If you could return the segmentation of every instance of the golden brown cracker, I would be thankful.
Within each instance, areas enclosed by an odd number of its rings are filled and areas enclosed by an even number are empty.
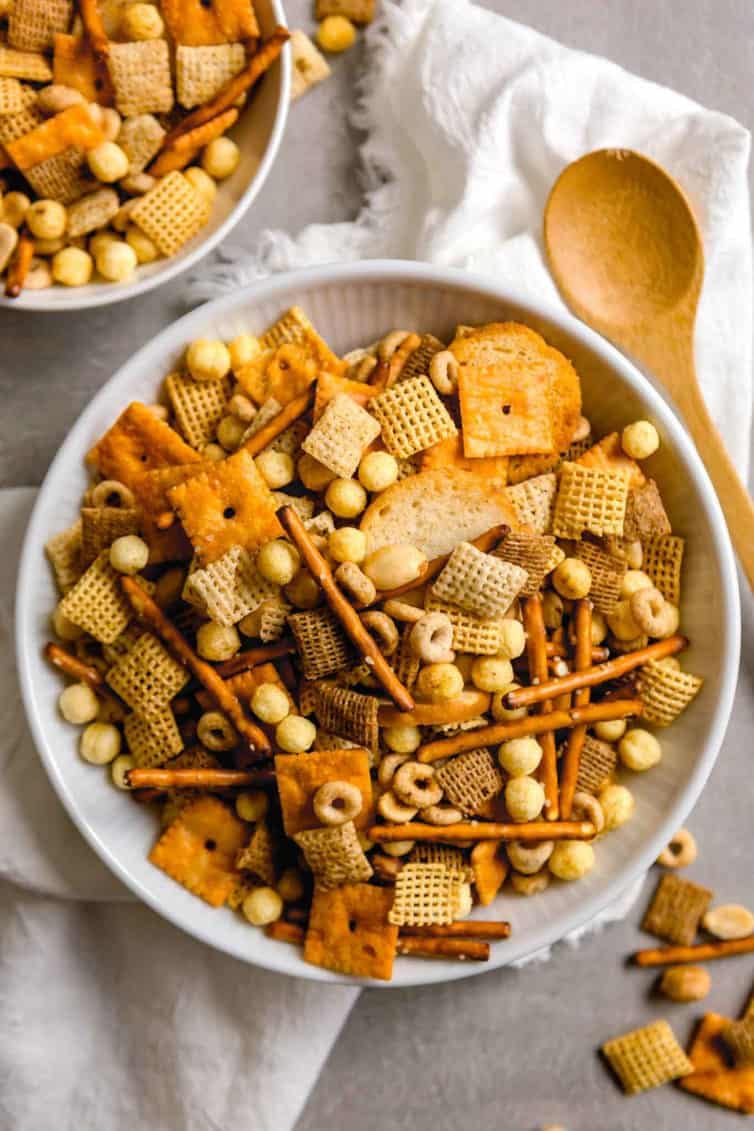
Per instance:
[[[726,1057],[722,1036],[724,1030],[730,1023],[726,1017],[710,1012],[705,1015],[697,1030],[688,1053],[694,1071],[682,1079],[679,1084],[684,1090],[718,1105],[747,1114],[754,1114],[754,1065],[746,1064],[731,1066]]]
[[[86,105],[77,104],[48,119],[26,135],[6,144],[6,150],[18,168],[23,171],[58,155],[70,148],[86,151],[97,146],[107,139],[101,129],[95,122]]]
[[[161,420],[146,406],[133,401],[88,453],[87,462],[98,471],[103,478],[117,480],[136,490],[144,471],[202,462],[201,457],[171,427]]]
[[[366,828],[371,824],[374,815],[368,753],[364,748],[353,748],[327,751],[313,751],[304,755],[276,755],[275,760],[279,796],[285,831],[290,836],[302,831],[318,827],[320,822],[313,810],[313,797],[321,785],[333,780],[343,781],[356,786],[362,794],[363,805],[354,822],[357,828]]]
[[[162,0],[161,10],[171,36],[178,45],[203,46],[239,42],[259,36],[260,31],[251,0],[179,0]]]
[[[391,979],[399,929],[389,923],[388,918],[393,898],[391,890],[361,883],[347,885],[328,891],[315,889],[308,924],[303,956],[306,962],[346,975],[375,978],[387,980]]]
[[[208,796],[199,798],[183,808],[177,817],[161,836],[149,855],[150,861],[191,892],[216,907],[225,903],[239,876],[235,861],[247,834],[246,826],[217,798]]]
[[[300,344],[286,343],[273,350],[265,349],[244,366],[240,366],[235,375],[241,389],[259,406],[272,398],[283,407],[307,390],[318,377],[318,363]]]

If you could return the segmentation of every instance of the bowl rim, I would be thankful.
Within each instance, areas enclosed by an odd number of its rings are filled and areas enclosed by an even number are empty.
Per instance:
[[[226,218],[217,229],[199,242],[185,257],[173,256],[166,258],[160,270],[129,283],[96,285],[87,295],[74,287],[68,290],[64,301],[54,301],[46,297],[47,290],[24,292],[16,299],[6,298],[0,291],[0,307],[22,312],[64,314],[74,311],[106,307],[141,296],[167,283],[195,265],[216,248],[245,215],[264,185],[278,153],[284,133],[290,107],[291,67],[291,48],[286,42],[277,62],[280,68],[279,91],[270,137],[254,176]],[[269,0],[272,12],[278,25],[288,26],[282,0]]]
[[[446,982],[480,974],[530,957],[587,923],[622,894],[649,867],[694,806],[716,760],[730,716],[736,686],[740,651],[740,607],[736,567],[728,532],[716,494],[699,455],[674,412],[637,368],[616,348],[568,312],[542,300],[518,294],[486,277],[459,269],[399,260],[369,260],[356,263],[325,265],[268,277],[203,305],[172,323],[130,357],[98,392],[73,425],[54,458],[37,495],[25,535],[19,565],[16,598],[16,658],[24,708],[36,748],[53,787],[79,832],[111,871],[143,902],[176,926],[218,950],[262,968],[322,982],[390,988]],[[214,937],[214,928],[186,922],[184,914],[154,897],[128,870],[89,825],[59,771],[41,720],[42,712],[34,702],[34,673],[40,659],[29,645],[35,636],[30,619],[33,607],[33,579],[40,566],[40,552],[50,532],[41,528],[43,519],[41,502],[56,482],[58,469],[74,451],[84,451],[89,423],[109,391],[142,366],[158,342],[166,351],[180,348],[214,317],[229,314],[259,300],[274,300],[312,287],[356,283],[365,284],[441,285],[461,292],[473,290],[494,301],[522,308],[573,336],[640,394],[687,467],[713,532],[713,547],[723,583],[721,632],[725,645],[719,695],[709,722],[709,737],[688,780],[652,838],[621,867],[604,889],[531,931],[532,939],[523,950],[512,944],[496,950],[488,963],[475,967],[471,964],[427,963],[408,977],[385,982],[336,975],[306,964],[283,947],[270,958],[254,956]]]

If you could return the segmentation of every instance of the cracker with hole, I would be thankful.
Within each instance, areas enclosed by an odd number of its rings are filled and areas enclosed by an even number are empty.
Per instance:
[[[183,808],[176,819],[170,824],[150,853],[149,860],[165,872],[194,895],[198,896],[214,907],[223,906],[239,877],[235,861],[247,834],[247,826],[216,797],[207,796],[199,798]]]
[[[303,956],[306,962],[345,975],[386,980],[391,979],[398,938],[398,928],[387,921],[394,895],[390,889],[360,883],[345,885],[330,891],[315,889],[306,935]]]
[[[46,120],[26,135],[6,144],[5,148],[18,168],[25,171],[72,148],[82,151],[94,148],[106,140],[101,128],[95,121],[86,105],[77,104]]]
[[[206,46],[240,42],[258,37],[260,31],[251,0],[179,0],[163,0],[161,10],[172,39],[179,45]]]
[[[57,33],[54,38],[53,69],[52,78],[55,84],[66,86],[78,91],[88,101],[109,106],[111,100],[109,86],[101,74],[87,38],[79,35]]]
[[[241,390],[260,406],[273,399],[282,408],[307,390],[317,377],[318,363],[303,346],[297,343],[284,343],[277,347],[264,349],[249,362],[239,367],[235,375]]]
[[[354,820],[355,827],[365,829],[373,822],[374,812],[368,753],[364,748],[355,747],[347,749],[313,751],[304,755],[276,755],[275,763],[282,816],[286,833],[291,836],[303,831],[320,827],[320,822],[314,811],[313,800],[318,788],[332,780],[344,781],[357,787],[361,793],[363,802],[361,810]]]
[[[723,1036],[730,1023],[724,1016],[711,1012],[705,1015],[696,1032],[688,1053],[694,1071],[679,1081],[681,1089],[719,1106],[750,1115],[754,1115],[754,1064],[731,1064],[726,1053]]]
[[[132,402],[87,454],[87,463],[105,479],[113,479],[131,487],[145,471],[200,462],[200,456],[170,426],[160,419],[146,406],[138,402]]]

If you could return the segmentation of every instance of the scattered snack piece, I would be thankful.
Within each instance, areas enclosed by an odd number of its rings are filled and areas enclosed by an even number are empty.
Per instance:
[[[387,980],[391,978],[398,937],[398,928],[389,922],[388,916],[393,900],[392,890],[359,883],[342,886],[331,891],[315,889],[308,924],[304,948],[304,961],[342,974]]]
[[[707,889],[673,874],[665,874],[660,878],[652,900],[642,922],[642,929],[672,943],[690,945],[694,941],[701,921],[711,901],[713,893]]]
[[[633,1095],[690,1074],[694,1066],[678,1043],[668,1022],[659,1020],[646,1026],[609,1041],[602,1046],[602,1051],[611,1067],[618,1077],[626,1095]]]
[[[702,926],[707,933],[718,939],[725,940],[742,939],[752,935],[754,931],[754,916],[749,909],[737,904],[725,904],[711,908],[704,915],[701,922]]]
[[[663,974],[659,983],[659,992],[664,996],[676,1002],[690,1002],[704,999],[709,993],[711,985],[710,975],[703,967],[693,966],[670,966]]]
[[[306,33],[300,29],[294,29],[291,34],[292,74],[291,99],[294,100],[300,97],[310,89],[330,76],[331,68],[324,57]]]
[[[695,837],[686,829],[681,827],[657,858],[657,863],[663,867],[675,869],[685,867],[691,864],[695,861],[698,852]]]
[[[215,907],[221,906],[228,898],[238,878],[235,861],[246,835],[246,826],[217,798],[207,796],[198,799],[185,807],[168,827],[150,853],[149,860],[190,891]]]
[[[679,1084],[684,1090],[717,1105],[747,1114],[754,1114],[754,1066],[748,1064],[730,1066],[721,1037],[730,1022],[724,1017],[715,1013],[707,1013],[699,1026],[689,1049],[689,1058],[694,1071],[682,1079]]]

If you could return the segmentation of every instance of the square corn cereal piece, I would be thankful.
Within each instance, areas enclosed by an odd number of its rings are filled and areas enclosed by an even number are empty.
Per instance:
[[[16,114],[22,112],[24,108],[23,87],[17,79],[5,77],[0,77],[0,116],[5,116],[11,114]]]
[[[501,635],[500,618],[481,618],[440,600],[430,593],[426,599],[425,606],[427,611],[439,611],[445,613],[450,620],[453,628],[453,647],[456,651],[473,653],[475,655],[495,655],[499,652]]]
[[[524,531],[510,531],[493,552],[494,556],[517,565],[527,572],[527,580],[520,592],[520,596],[532,596],[537,594],[543,586],[545,578],[558,563],[559,548],[551,535],[530,534]]]
[[[614,611],[619,599],[621,588],[627,567],[625,561],[606,552],[590,542],[578,542],[575,551],[575,556],[582,560],[588,567],[591,575],[591,585],[589,591],[589,597],[596,609],[607,616]]]
[[[296,29],[291,32],[290,40],[292,67],[291,100],[297,99],[312,87],[329,77],[331,69],[325,58],[307,34],[302,29]]]
[[[373,695],[359,693],[349,689],[320,684],[317,689],[317,703],[316,714],[319,725],[326,731],[331,731],[356,742],[374,752],[378,749],[379,738],[378,715],[378,699]]]
[[[553,518],[552,531],[556,537],[578,539],[586,531],[598,536],[623,534],[623,530],[629,483],[627,476],[621,472],[613,473],[583,466],[577,463],[564,463],[561,468],[559,486]]]
[[[343,374],[347,366],[329,347],[300,307],[294,306],[287,311],[258,338],[263,349],[276,349],[282,345],[293,344],[302,349],[307,357],[315,361],[318,371],[323,369],[336,374]]]
[[[629,491],[624,524],[624,537],[629,540],[646,542],[649,538],[671,534],[671,524],[664,507],[660,493],[655,480],[649,478],[642,487],[634,487]]]
[[[320,750],[301,755],[276,755],[275,762],[281,810],[285,832],[289,836],[321,826],[313,808],[313,798],[320,786],[331,781],[343,781],[355,786],[361,791],[363,802],[362,808],[353,821],[357,828],[367,828],[372,822],[374,811],[368,754],[365,749],[358,747],[352,749]]]
[[[6,145],[7,152],[20,170],[25,171],[69,150],[84,151],[95,147],[105,140],[105,136],[86,104],[76,104],[45,120],[27,134]]]
[[[341,478],[349,478],[354,475],[363,453],[380,433],[380,424],[346,394],[339,394],[329,402],[322,415],[302,443],[303,450]]]
[[[170,256],[174,254],[203,227],[209,218],[210,206],[183,175],[180,171],[173,171],[159,181],[157,185],[139,199],[130,214],[130,218],[156,245],[163,255]]]
[[[306,679],[313,680],[338,672],[349,667],[354,662],[354,649],[336,617],[329,608],[323,608],[295,613],[289,616],[288,623],[293,635],[301,661],[303,673]]]
[[[26,135],[39,126],[45,120],[36,105],[36,92],[34,88],[27,86],[22,86],[22,107],[18,112],[0,114],[0,145],[4,145]]]
[[[287,619],[294,608],[280,597],[269,600],[265,600],[261,607],[259,637],[262,642],[271,643],[281,639],[285,632],[287,625]]]
[[[46,83],[52,81],[52,72],[44,55],[40,53],[16,50],[0,43],[0,77],[10,77],[35,82]]]
[[[402,629],[397,650],[389,661],[398,679],[409,691],[413,689],[421,667],[421,663],[410,644],[411,631],[414,625],[408,624]]]
[[[280,846],[277,838],[272,833],[267,821],[261,820],[256,825],[248,844],[241,849],[236,859],[237,868],[251,873],[269,885],[274,886],[277,880],[277,860]]]
[[[281,533],[270,490],[249,453],[242,449],[220,463],[212,465],[200,474],[170,489],[168,495],[201,562],[205,564],[215,561],[236,545],[252,551]]]
[[[504,615],[528,580],[528,572],[519,566],[479,550],[470,543],[461,541],[456,547],[431,588],[434,596],[445,602],[455,605],[482,618],[491,618]]]
[[[64,204],[70,204],[78,199],[91,188],[91,181],[86,175],[83,153],[73,147],[25,170],[25,177],[39,198],[52,199]]]
[[[670,726],[694,699],[703,685],[703,679],[690,673],[674,669],[661,661],[651,660],[639,669],[637,684],[638,694],[644,707],[643,718],[649,724],[661,727]]]
[[[220,381],[197,382],[187,375],[171,374],[165,379],[165,386],[175,417],[178,429],[193,448],[200,449],[210,442],[214,440],[218,423],[225,414],[225,407],[230,396],[231,383],[226,377]]]
[[[294,840],[303,851],[306,861],[314,876],[316,887],[325,890],[366,881],[372,876],[373,870],[361,846],[353,821],[348,821],[341,825],[306,830],[294,835]]]
[[[576,785],[576,789],[597,795],[604,786],[609,783],[616,768],[617,762],[617,752],[613,746],[590,735],[586,735],[582,749]]]
[[[67,237],[76,237],[88,234],[106,226],[120,208],[120,200],[117,193],[113,189],[103,188],[87,194],[71,205],[68,211]]]
[[[209,102],[233,78],[245,67],[246,53],[243,43],[226,43],[209,46],[195,46],[179,45],[176,49],[176,90],[178,103],[187,110]]]
[[[722,1038],[737,1064],[754,1065],[754,1017],[749,1017],[731,1023],[722,1030]]]
[[[363,884],[348,884],[330,891],[315,888],[308,924],[303,955],[305,962],[345,975],[390,980],[397,946],[398,929],[387,921],[393,898],[391,889]]]
[[[133,401],[89,452],[87,462],[105,478],[119,481],[133,489],[146,471],[201,462],[198,454],[167,424],[161,420],[146,406]]]
[[[393,906],[388,914],[389,921],[398,926],[414,926],[445,925],[454,921],[458,914],[464,882],[461,874],[454,869],[449,869],[442,864],[432,863],[409,864],[403,866],[396,878]]]
[[[204,796],[184,807],[162,835],[150,853],[149,860],[188,890],[214,907],[223,906],[238,880],[238,871],[235,865],[237,855],[246,837],[246,825],[216,797]]]
[[[659,881],[652,900],[641,924],[642,929],[673,944],[690,945],[694,942],[700,922],[712,899],[713,893],[708,889],[672,874],[664,874]]]
[[[82,542],[82,521],[79,517],[71,526],[50,538],[45,545],[45,554],[52,568],[57,587],[61,594],[65,594],[74,586],[81,576],[83,569],[81,558]]]
[[[135,624],[131,624],[126,630],[111,643],[103,645],[101,649],[102,655],[106,662],[110,665],[117,663],[121,658],[127,654],[143,633],[143,630]]]
[[[607,435],[580,455],[577,461],[580,466],[598,469],[615,473],[622,472],[626,474],[631,489],[639,488],[645,484],[646,478],[638,463],[623,452],[620,433],[614,432]]]
[[[446,798],[466,815],[477,815],[489,800],[499,795],[503,788],[503,779],[494,759],[487,748],[481,747],[461,754],[453,758],[437,771],[436,777],[444,792]]]
[[[8,25],[8,43],[10,47],[23,51],[44,52],[53,47],[55,34],[66,32],[71,22],[73,14],[72,0],[14,0],[10,13]]]
[[[183,740],[172,711],[167,707],[144,716],[133,712],[126,717],[124,725],[124,735],[129,751],[138,767],[160,767],[183,750]]]
[[[139,533],[139,512],[134,508],[103,506],[105,507],[85,507],[81,509],[81,562],[87,568],[99,555],[104,550],[109,549],[113,541],[119,537]]]
[[[718,1014],[709,1012],[705,1015],[697,1030],[689,1050],[689,1058],[693,1066],[693,1073],[682,1078],[679,1082],[682,1089],[719,1106],[750,1115],[754,1114],[754,1066],[747,1064],[730,1064],[723,1039],[726,1028],[731,1024],[728,1019]]]
[[[146,717],[167,707],[170,702],[183,688],[189,680],[189,674],[183,666],[176,661],[153,634],[145,632],[125,656],[109,670],[106,676],[107,683],[131,709]]]
[[[251,0],[225,0],[221,3],[207,3],[202,0],[163,0],[161,10],[172,39],[178,44],[197,46],[240,42],[258,37],[260,32]]]
[[[519,519],[537,534],[547,534],[551,530],[557,487],[557,478],[555,474],[547,473],[523,481],[507,488],[508,498],[512,501]]]
[[[124,631],[132,619],[133,611],[120,585],[120,575],[110,565],[109,554],[105,551],[92,563],[66,595],[60,605],[62,614],[101,643],[111,643]]]
[[[221,558],[202,568],[194,570],[186,581],[192,595],[211,619],[227,627],[234,625],[266,600],[277,595],[278,587],[264,579],[258,572],[252,555],[244,548],[235,546]]]
[[[153,114],[143,113],[126,119],[122,124],[117,140],[118,145],[122,148],[129,160],[129,174],[134,175],[143,171],[151,160],[159,151],[166,133],[164,128]]]
[[[462,850],[456,846],[430,842],[416,842],[408,857],[408,863],[429,864],[439,864],[449,870],[459,872],[466,883],[471,881],[473,874],[472,869],[465,859]]]
[[[654,585],[670,603],[679,606],[681,597],[681,574],[685,544],[685,539],[673,534],[650,538],[643,546],[643,555],[642,570],[648,574]]]
[[[317,0],[315,13],[315,17],[318,21],[333,15],[342,16],[359,25],[366,25],[373,20],[375,13],[376,0]]]
[[[125,118],[148,113],[168,113],[173,107],[174,99],[167,42],[161,38],[147,41],[119,43],[110,43],[107,64],[114,91],[116,109]]]
[[[53,82],[79,91],[87,101],[109,104],[109,92],[103,75],[99,70],[88,40],[85,36],[59,33],[54,36],[53,73]]]
[[[381,425],[383,440],[388,451],[398,458],[408,458],[457,433],[457,428],[438,393],[427,376],[422,375],[399,383],[373,399],[370,404],[370,410]]]
[[[668,1022],[664,1020],[659,1020],[606,1042],[602,1047],[603,1054],[619,1079],[626,1095],[633,1095],[687,1075],[693,1071],[693,1066],[676,1039]]]

